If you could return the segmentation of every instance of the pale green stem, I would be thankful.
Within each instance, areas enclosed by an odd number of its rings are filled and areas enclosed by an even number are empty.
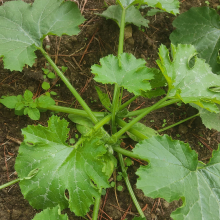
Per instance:
[[[122,10],[122,14],[120,28],[119,43],[118,52],[118,56],[123,53],[124,37],[125,24],[125,20],[126,8],[123,8]]]
[[[97,220],[98,219],[99,207],[100,207],[101,195],[102,189],[99,189],[100,196],[95,197],[95,202],[93,210],[93,213],[92,220]]]
[[[133,190],[132,188],[129,180],[128,177],[125,167],[123,157],[121,153],[118,153],[118,156],[122,171],[122,174],[126,184],[128,190],[134,204],[137,210],[140,215],[140,217],[145,218],[145,216],[137,200]]]
[[[0,186],[0,190],[7,187],[12,185],[20,181],[22,179],[19,178],[17,179],[16,179],[7,183]]]
[[[121,111],[122,110],[130,104],[136,99],[137,99],[138,96],[135,96],[123,104],[119,107],[119,111]]]
[[[89,117],[89,116],[86,111],[82,110],[76,109],[65,107],[53,105],[49,106],[46,109],[48,110],[61,112],[69,114],[73,114],[82,116]],[[96,116],[95,117],[99,118],[104,117],[106,113],[102,112],[94,112],[92,113]]]
[[[123,87],[121,87],[120,96],[119,102],[119,106],[121,106],[123,94]]]
[[[170,100],[169,100],[156,107],[154,110],[159,109],[163,107],[166,107],[167,106],[178,102],[182,100],[178,99],[172,99]],[[150,108],[152,107],[148,107],[140,110],[138,110],[131,112],[130,112],[124,117],[131,117],[139,115],[146,111]]]
[[[132,152],[124,149],[120,147],[117,147],[113,145],[113,150],[118,153],[122,154],[128,157],[137,159],[145,161],[149,162],[148,161],[148,160],[147,158],[142,156],[143,155],[135,154]]]
[[[96,118],[91,110],[86,103],[81,97],[75,89],[64,75],[60,70],[49,56],[42,47],[38,47],[38,48],[42,53],[50,64],[61,79],[66,85],[67,87],[75,97],[83,108],[87,113],[90,118],[93,122],[94,124],[98,123],[98,119]]]
[[[118,109],[119,104],[120,88],[117,83],[115,85],[113,98],[112,107],[112,131],[113,133],[117,132],[115,122],[115,118],[119,108]],[[125,20],[125,15],[126,9],[124,8],[123,7],[122,12],[120,28],[119,42],[118,51],[118,58],[123,52],[124,38]],[[119,66],[121,66],[120,59],[119,60]]]
[[[133,128],[130,128],[128,131],[137,137],[142,140],[147,139],[148,139],[148,137],[137,130]],[[116,117],[116,121],[119,126],[124,127],[128,124],[129,123],[127,123],[121,119],[117,118]]]
[[[119,139],[121,135],[122,135],[127,131],[135,124],[148,114],[152,111],[154,110],[169,98],[167,97],[166,97],[162,99],[155,104],[148,108],[138,116],[135,118],[124,127],[112,136],[112,139]]]
[[[120,92],[120,88],[116,83],[115,85],[113,98],[112,107],[112,132],[115,133],[117,132],[115,121],[115,118],[118,111],[118,104]]]
[[[196,114],[192,116],[180,121],[176,123],[166,127],[162,129],[158,130],[158,132],[162,132],[176,126],[182,123],[184,123],[184,122],[189,120],[200,115],[199,113],[197,114]]]

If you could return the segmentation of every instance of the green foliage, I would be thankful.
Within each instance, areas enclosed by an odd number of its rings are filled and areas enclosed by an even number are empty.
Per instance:
[[[117,190],[120,191],[124,190],[123,189],[123,186],[119,185],[118,187],[117,185]]]
[[[154,8],[156,9],[152,9],[148,11],[146,15],[149,16],[153,16],[157,14],[157,13],[161,13],[165,11],[158,9]]]
[[[169,1],[165,0],[136,0],[139,2],[145,2],[143,3],[147,4],[152,7],[156,7],[160,9],[175,15],[179,13],[179,4],[180,4],[178,0],[173,0]]]
[[[195,57],[195,63],[193,67],[189,67],[189,61],[192,57],[196,55],[196,49],[191,45],[178,45],[177,47],[171,44],[172,61],[170,57],[168,49],[162,45],[159,50],[160,60],[156,61],[167,81],[169,89],[168,92],[168,97],[173,97],[181,99],[185,103],[195,103],[201,107],[213,112],[218,112],[218,109],[214,103],[220,104],[220,98],[219,93],[215,93],[207,89],[213,86],[220,86],[220,76],[213,74],[209,65],[205,63],[205,61],[199,58]]]
[[[126,168],[127,167],[132,165],[133,164],[131,159],[130,158],[127,158],[124,160],[125,164]]]
[[[194,45],[198,53],[198,56],[206,60],[207,63],[211,66],[214,73],[220,73],[220,65],[217,61],[218,54],[220,47],[220,42],[219,38],[220,34],[220,25],[219,20],[220,18],[218,14],[214,9],[207,7],[199,7],[197,8],[192,8],[188,11],[184,13],[179,16],[174,20],[173,25],[176,29],[170,36],[171,41],[176,45],[180,43],[185,44],[190,44]]]
[[[77,115],[69,114],[68,117],[72,122],[76,123],[77,130],[83,135],[86,135],[94,126],[93,122],[89,119],[91,118],[79,116]]]
[[[117,0],[117,1],[121,6],[122,7],[127,8],[131,6],[132,5],[138,4],[140,5],[147,4],[147,5],[152,7],[156,7],[167,12],[171,13],[175,15],[180,12],[179,11],[178,9],[179,7],[179,1],[177,0],[173,0],[169,1],[165,0]]]
[[[101,66],[96,64],[91,67],[93,74],[96,74],[94,79],[98,82],[113,84],[116,83],[118,86],[126,88],[130,92],[136,95],[141,95],[141,91],[151,90],[151,87],[149,81],[151,79],[153,79],[154,71],[153,71],[145,66],[146,62],[142,59],[137,59],[131,54],[124,53],[118,57],[111,55],[105,57],[100,60]]]
[[[42,84],[42,88],[45,90],[48,90],[50,88],[50,84],[49,83],[44,81]]]
[[[142,91],[142,96],[149,98],[151,98],[163,95],[166,93],[164,89],[160,88],[165,86],[167,85],[166,80],[162,73],[157,69],[151,68],[154,73],[154,78],[150,80],[151,88],[153,89],[146,91]]]
[[[143,166],[138,169],[137,174],[139,178],[137,182],[137,188],[142,189],[145,195],[154,198],[163,198],[170,202],[181,198],[184,204],[170,215],[175,220],[182,220],[201,219],[214,220],[219,219],[219,207],[220,203],[219,196],[220,183],[219,182],[220,174],[219,163],[220,153],[219,149],[213,152],[213,155],[209,163],[206,165],[198,161],[198,156],[195,151],[191,150],[188,144],[179,141],[175,141],[166,135],[162,136],[156,136],[146,140],[136,146],[133,151],[134,153],[143,155],[150,164],[147,166]]]
[[[34,63],[36,57],[34,53],[35,50],[42,45],[42,42],[46,35],[56,35],[60,36],[64,34],[72,35],[80,32],[78,25],[84,21],[76,4],[69,1],[62,4],[63,0],[35,0],[33,5],[28,4],[21,1],[6,2],[0,8],[0,15],[1,19],[0,28],[1,34],[0,38],[1,42],[0,47],[0,57],[3,57],[4,67],[13,70],[17,70],[21,71],[24,65],[27,64],[31,67]]]
[[[100,88],[99,87],[95,87],[100,100],[100,101],[104,107],[108,109],[109,108],[111,107],[111,102],[108,96],[108,94],[102,92]]]
[[[197,52],[192,45],[171,45],[171,57],[167,48],[162,45],[159,51],[160,60],[156,61],[161,70],[146,67],[146,62],[142,59],[137,59],[131,54],[123,53],[124,33],[124,26],[131,22],[139,27],[147,25],[148,21],[142,17],[138,9],[143,4],[174,14],[178,13],[179,1],[175,0],[117,0],[119,5],[109,7],[102,16],[115,20],[120,28],[118,51],[118,57],[110,55],[101,59],[99,65],[93,65],[92,70],[96,81],[104,84],[108,83],[115,85],[113,100],[111,104],[109,96],[96,87],[100,101],[106,109],[105,113],[93,112],[91,110],[62,72],[67,71],[66,67],[58,68],[42,47],[42,41],[46,35],[78,34],[79,30],[78,25],[85,21],[75,3],[58,0],[36,0],[32,5],[19,1],[6,3],[0,7],[0,15],[2,19],[0,25],[0,55],[3,59],[6,68],[13,70],[21,70],[25,64],[32,65],[35,59],[34,50],[39,49],[58,75],[75,97],[84,110],[55,106],[55,102],[50,96],[52,92],[34,99],[32,92],[26,90],[24,95],[1,97],[0,102],[8,108],[14,109],[17,115],[28,114],[31,118],[36,120],[40,118],[40,111],[51,110],[55,112],[60,111],[69,114],[69,119],[76,124],[77,132],[71,138],[69,134],[68,122],[53,115],[48,122],[48,128],[40,125],[30,126],[23,129],[24,140],[20,147],[15,166],[19,178],[21,190],[24,196],[34,208],[46,210],[36,215],[34,219],[68,219],[67,215],[61,215],[61,211],[68,207],[78,216],[84,216],[90,210],[90,206],[94,204],[93,219],[97,219],[100,198],[106,188],[110,187],[108,180],[117,166],[117,161],[113,154],[116,150],[120,163],[122,172],[118,172],[117,182],[123,178],[140,216],[134,219],[146,219],[135,197],[126,171],[133,161],[127,157],[149,161],[148,166],[141,166],[136,173],[140,176],[136,185],[148,196],[165,198],[169,202],[182,198],[183,206],[173,212],[171,217],[175,220],[201,219],[212,220],[220,219],[219,213],[220,169],[219,165],[220,157],[219,149],[213,152],[213,157],[207,165],[198,160],[198,155],[185,143],[178,141],[173,141],[169,136],[159,136],[158,132],[138,122],[151,112],[159,108],[182,101],[196,106],[199,110],[205,124],[209,127],[219,129],[217,125],[207,119],[210,115],[214,114],[212,120],[219,121],[220,87],[220,76],[213,74],[208,64],[203,60],[196,57]],[[160,101],[147,108],[137,111],[132,115],[126,107],[138,96],[151,97],[166,95]],[[119,147],[126,131],[133,140],[140,141],[132,152]],[[123,94],[123,87],[136,96],[121,105]],[[45,78],[54,79],[56,75],[48,69],[43,69]],[[121,191],[123,187],[112,181],[110,185]],[[134,117],[129,123],[125,123],[121,118],[128,118],[129,114]],[[42,86],[45,90],[50,88],[49,83],[44,82]],[[112,130],[107,133],[106,128],[105,124],[110,124]],[[164,118],[162,128],[168,122]],[[90,95],[91,102],[97,101]],[[164,88],[168,84],[167,95]],[[5,183],[1,189],[10,185]],[[212,21],[218,25],[214,17]],[[126,156],[125,160],[122,155]]]
[[[55,207],[51,209],[49,208],[45,209],[41,212],[35,215],[36,216],[32,219],[35,220],[67,220],[69,219],[67,215],[67,214],[62,215],[60,212],[59,208],[60,207],[56,206]]]
[[[23,96],[19,95],[18,96],[14,96],[2,97],[2,99],[0,99],[0,103],[1,103],[6,106],[6,107],[11,109],[15,109],[15,114],[18,115],[27,115],[33,120],[39,120],[40,118],[40,110],[37,108],[46,108],[51,105],[55,105],[55,101],[51,98],[43,95],[33,100],[33,94],[31,91],[27,90],[26,90]]]
[[[147,19],[143,18],[139,10],[137,9],[133,6],[130,6],[126,11],[125,23],[126,25],[131,24],[133,24],[139,27],[143,26],[148,27],[148,25],[149,21]],[[108,9],[101,14],[99,15],[104,17],[107,19],[111,19],[115,21],[118,25],[120,27],[121,27],[121,23],[122,9],[120,6],[121,5],[115,5],[108,7]]]
[[[54,206],[59,204],[62,209],[68,207],[79,216],[85,215],[89,210],[90,205],[94,202],[93,198],[99,195],[99,188],[104,188],[109,187],[107,177],[102,171],[104,162],[102,158],[107,152],[104,144],[95,137],[84,141],[82,146],[76,148],[68,146],[66,142],[68,131],[69,133],[68,122],[64,120],[60,120],[57,116],[52,116],[48,122],[48,127],[36,126],[29,126],[21,131],[24,136],[24,140],[19,149],[19,154],[16,160],[15,167],[19,177],[23,178],[33,169],[39,169],[39,172],[31,180],[22,180],[20,183],[21,190],[24,196],[35,209],[43,209]],[[65,195],[65,190],[68,189],[69,199]]]
[[[135,129],[144,135],[149,138],[156,135],[159,135],[155,130],[151,128],[146,126],[143,124],[138,122],[139,123],[137,123],[131,127]],[[142,140],[143,139],[141,139],[129,132],[127,132],[127,133],[132,140],[133,138],[133,140],[138,142]]]
[[[203,123],[206,127],[210,129],[214,129],[220,132],[220,122],[219,124],[220,118],[220,113],[215,113],[213,112],[211,112],[198,106],[194,104],[192,104],[190,105],[199,110],[199,113]],[[219,110],[219,112],[220,112],[220,107],[218,104],[217,106]]]

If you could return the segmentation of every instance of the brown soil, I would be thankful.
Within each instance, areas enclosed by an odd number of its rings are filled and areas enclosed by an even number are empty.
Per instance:
[[[89,68],[94,64],[98,63],[100,58],[110,54],[116,54],[118,42],[119,30],[116,24],[112,21],[96,16],[95,13],[100,13],[104,10],[103,5],[103,0],[88,0],[84,9],[83,14],[87,20],[81,27],[81,33],[77,36],[50,37],[51,48],[49,52],[56,62],[58,66],[67,66],[68,70],[66,76],[92,109],[96,111],[102,110],[102,106],[97,97],[94,86],[98,84],[94,80]],[[38,124],[47,125],[47,121],[51,114],[50,112],[42,113],[40,121],[33,121],[26,116],[16,116],[12,110],[8,110],[4,106],[0,104],[0,185],[17,178],[14,165],[19,146],[18,142],[22,140],[21,129],[30,124]],[[138,58],[145,58],[149,67],[156,67],[155,61],[158,57],[157,50],[161,43],[170,46],[169,34],[173,31],[172,22],[176,17],[165,12],[149,18],[150,22],[149,28],[143,32],[136,27],[132,26],[133,37],[125,41],[125,52],[129,52],[133,54]],[[38,59],[33,68],[28,67],[24,68],[23,72],[11,72],[4,69],[2,61],[0,59],[0,97],[3,95],[14,95],[23,94],[26,89],[30,90],[36,95],[44,93],[40,89],[43,74],[41,68],[45,66],[46,62],[40,53],[37,53]],[[170,130],[164,132],[172,137],[189,143],[192,148],[199,154],[199,159],[205,162],[211,157],[211,153],[208,147],[215,149],[220,141],[220,133],[214,130],[206,129],[202,124],[200,119],[196,118]],[[32,219],[36,212],[23,197],[20,191],[18,183],[0,191],[0,220],[27,220]],[[100,210],[103,219],[131,219],[138,213],[133,204],[123,181],[116,183],[124,186],[123,190],[115,192],[113,188],[107,190],[106,194],[102,199],[102,209],[106,214]],[[145,197],[141,191],[135,188],[136,178],[135,172],[140,165],[138,162],[134,161],[134,166],[128,169],[129,177],[141,206],[146,208],[144,212],[148,220],[170,220],[170,213],[181,205],[181,201],[176,201],[170,204],[162,199],[153,199]],[[187,105],[178,106],[174,105],[153,112],[141,121],[154,129],[161,129],[164,121],[169,125],[194,114],[196,111]],[[80,107],[62,82],[58,80],[52,90],[58,93],[56,100],[59,105]],[[205,6],[205,0],[183,0],[181,6],[181,13],[189,9],[194,6]],[[142,108],[152,104],[156,101],[139,98],[130,107],[130,111],[137,108]],[[216,8],[219,3],[219,0],[209,0],[211,7]],[[77,1],[81,10],[86,1],[82,0]],[[70,219],[78,219],[75,215],[67,210]],[[112,95],[112,87],[104,87],[99,84],[107,91]],[[125,148],[135,143],[125,140]],[[128,100],[130,96],[125,92],[125,96],[124,101]],[[107,4],[113,4],[114,0],[107,0]],[[88,49],[83,59],[83,54],[89,44]],[[141,13],[146,14],[146,8]],[[63,114],[58,114],[62,117],[67,117]],[[72,127],[71,133],[75,130]],[[117,194],[118,204],[116,199]]]

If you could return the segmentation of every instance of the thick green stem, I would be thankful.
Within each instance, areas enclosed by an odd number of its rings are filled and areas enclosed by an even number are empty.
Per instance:
[[[98,120],[94,115],[90,108],[88,106],[75,89],[64,75],[60,70],[49,56],[42,47],[37,48],[40,50],[50,64],[61,79],[64,82],[68,88],[78,101],[85,111],[86,111],[90,118],[93,122],[95,125],[98,121]]]
[[[117,132],[115,122],[115,118],[118,110],[119,98],[120,92],[120,88],[116,83],[115,85],[114,94],[113,98],[112,109],[112,132],[115,133]]]
[[[173,99],[169,100],[161,104],[154,109],[154,110],[159,109],[163,107],[166,107],[167,106],[178,102],[182,100],[179,99]],[[131,112],[130,112],[124,117],[131,117],[139,115],[144,112],[148,110],[148,109],[152,107],[148,107],[140,110],[139,110]]]
[[[118,51],[118,56],[123,53],[124,37],[125,21],[126,8],[123,8],[122,10],[122,14],[120,28],[119,42]]]
[[[135,154],[132,152],[124,149],[120,147],[113,146],[113,150],[118,153],[120,153],[131,158],[139,159],[140,160],[147,161],[149,160],[145,157],[140,156],[142,155]]]
[[[124,127],[112,136],[113,139],[119,139],[121,135],[122,135],[127,131],[136,123],[139,121],[148,114],[152,111],[154,110],[169,98],[167,97],[166,97],[162,99],[158,102],[152,106],[148,108],[138,116],[135,118],[129,123]]]
[[[169,129],[182,123],[191,119],[200,115],[199,113],[197,114],[192,116],[180,121],[176,123],[166,127],[162,129],[158,130],[158,132],[161,132]]]
[[[69,114],[73,114],[82,116],[89,117],[89,116],[86,111],[82,110],[76,109],[65,107],[53,105],[49,106],[46,109],[48,110],[61,112]],[[92,113],[96,116],[94,117],[100,118],[105,116],[105,113],[103,112],[94,112]]]
[[[14,184],[20,181],[22,179],[19,178],[17,179],[16,179],[7,183],[0,186],[0,190]]]
[[[95,197],[95,202],[93,210],[93,213],[92,220],[97,220],[98,219],[99,207],[100,207],[101,195],[102,189],[99,189],[100,196]]]
[[[142,140],[147,139],[148,139],[148,137],[137,130],[133,128],[130,128],[128,131],[137,137]],[[124,122],[122,119],[116,118],[116,121],[119,126],[124,127],[129,123]]]
[[[120,88],[118,85],[119,84],[115,84],[113,99],[112,106],[112,131],[113,133],[117,132],[115,122],[115,118],[119,108],[118,106],[119,106]],[[121,66],[119,55],[123,53],[124,38],[125,20],[125,15],[126,9],[124,8],[123,7],[122,12],[120,28],[119,43],[118,50],[119,66]]]
[[[126,184],[128,190],[134,204],[137,210],[140,215],[140,217],[145,218],[145,216],[137,200],[133,190],[132,188],[129,180],[128,177],[125,167],[123,157],[121,153],[118,153],[118,156],[122,171],[122,174]]]
[[[119,107],[119,111],[121,111],[122,110],[130,104],[136,99],[137,99],[138,96],[135,96],[129,100]]]

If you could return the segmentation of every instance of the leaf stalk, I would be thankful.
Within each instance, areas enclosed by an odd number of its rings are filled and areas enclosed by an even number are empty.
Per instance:
[[[124,163],[123,157],[121,153],[118,153],[118,156],[122,171],[123,177],[125,182],[130,195],[134,204],[137,209],[138,213],[139,213],[141,218],[145,218],[145,216],[139,204],[132,188],[129,180],[128,177]]]
[[[13,180],[7,183],[0,186],[0,190],[7,187],[12,185],[20,181],[22,179],[19,178],[14,180]]]
[[[162,132],[176,126],[182,123],[184,123],[184,122],[189,120],[200,115],[199,113],[198,113],[194,115],[185,119],[180,121],[176,123],[166,127],[162,129],[158,130],[158,132]]]
[[[170,100],[169,100],[165,102],[162,103],[153,110],[156,110],[166,106],[176,103],[182,100],[178,99],[172,99]],[[152,107],[148,107],[140,110],[138,110],[131,112],[130,112],[124,117],[131,117],[139,115],[146,111],[150,108]]]
[[[75,89],[71,84],[69,81],[60,70],[53,61],[50,57],[42,47],[38,47],[38,49],[39,49],[50,64],[61,79],[66,85],[67,87],[75,97],[83,108],[86,111],[90,118],[95,124],[98,123],[98,120],[93,113],[89,107],[86,103],[81,97]]]
[[[119,131],[112,136],[113,139],[119,139],[121,135],[122,135],[131,128],[134,124],[138,122],[144,117],[152,111],[154,110],[169,98],[167,96],[165,97],[153,105],[145,109],[145,111],[143,111],[140,115],[135,118],[129,123],[125,126]]]

